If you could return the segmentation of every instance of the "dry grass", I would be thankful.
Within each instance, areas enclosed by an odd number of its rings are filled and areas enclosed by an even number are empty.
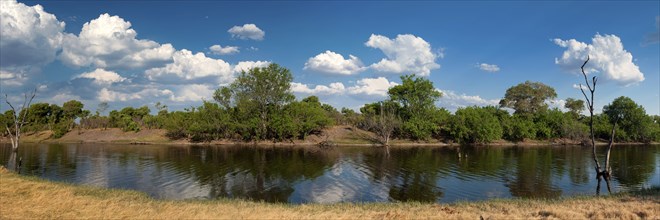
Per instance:
[[[553,218],[568,219],[641,219],[660,219],[660,190],[647,191],[640,194],[620,195],[604,197],[584,197],[556,200],[501,200],[471,203],[462,203],[446,205],[411,203],[379,203],[353,204],[349,203],[329,205],[314,204],[304,205],[273,204],[234,200],[208,201],[163,201],[151,199],[140,192],[104,189],[55,183],[35,178],[16,175],[0,167],[0,219],[50,218],[63,219],[106,219],[110,218],[147,219],[322,219],[475,219],[482,217],[486,219],[549,219]]]

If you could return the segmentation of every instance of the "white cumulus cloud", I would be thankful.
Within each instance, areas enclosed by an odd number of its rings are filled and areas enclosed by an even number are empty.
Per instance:
[[[199,84],[192,84],[190,85],[186,85],[179,89],[175,94],[171,96],[170,100],[177,102],[194,101],[200,101],[204,99],[211,99],[213,94],[215,90],[207,85]]]
[[[243,71],[248,72],[250,69],[255,68],[262,68],[266,67],[271,63],[267,61],[242,61],[235,65],[234,64],[233,71],[235,73],[240,73]]]
[[[348,59],[344,59],[344,57],[340,54],[328,50],[326,51],[308,59],[308,60],[305,64],[304,69],[305,69],[332,74],[343,75],[351,75],[356,74],[366,69],[362,63],[356,56],[350,55]]]
[[[2,70],[0,70],[0,85],[3,86],[22,86],[28,78],[23,73],[19,73]]]
[[[103,69],[97,68],[96,70],[89,72],[83,73],[75,77],[76,78],[82,78],[93,79],[95,84],[104,85],[109,85],[113,83],[122,82],[126,80],[126,79],[115,72],[109,71],[107,71]]]
[[[168,64],[164,67],[148,69],[145,73],[146,77],[150,80],[170,84],[176,84],[202,82],[219,83],[229,83],[233,81],[234,75],[230,64],[222,60],[207,57],[201,52],[194,54],[191,51],[183,49],[183,50],[175,52],[173,56],[173,62]]]
[[[235,46],[227,46],[223,47],[220,45],[213,45],[208,49],[212,52],[211,53],[218,55],[226,55],[238,53],[240,52],[239,47]]]
[[[497,72],[501,69],[496,65],[495,64],[479,63],[481,64],[478,64],[479,69],[484,70],[482,71],[493,72]]]
[[[147,98],[162,97],[173,97],[173,92],[168,89],[164,89],[150,88],[148,87],[136,92],[125,92],[117,91],[106,88],[102,88],[98,93],[98,100],[102,102],[128,101],[133,100],[142,100]]]
[[[454,91],[450,90],[443,90],[438,89],[442,94],[442,96],[439,100],[439,105],[453,111],[457,110],[455,109],[471,106],[497,106],[499,103],[499,99],[485,99],[477,95],[472,95],[460,94]]]
[[[556,108],[563,112],[567,112],[568,110],[569,109],[565,108],[566,101],[563,99],[555,99],[551,100],[547,100],[544,102],[548,105],[549,109],[553,109]]]
[[[61,49],[65,23],[57,20],[56,16],[45,11],[41,5],[28,6],[22,3],[19,3],[14,0],[1,0],[0,4],[0,65],[3,67],[23,67],[42,66],[51,62],[55,59],[57,52]]]
[[[265,35],[265,32],[259,28],[254,24],[245,24],[242,26],[235,26],[229,29],[228,32],[233,36],[231,37],[242,39],[263,40]]]
[[[369,39],[365,44],[366,46],[379,49],[385,54],[387,58],[384,58],[380,61],[371,65],[370,67],[375,70],[381,72],[412,74],[417,74],[423,76],[428,76],[432,70],[440,68],[439,64],[435,62],[440,55],[432,52],[430,44],[420,37],[415,36],[410,34],[398,35],[394,40],[384,36],[372,34]]]
[[[323,85],[317,85],[313,88],[309,88],[311,87],[309,85],[295,82],[291,82],[291,90],[295,93],[299,93],[313,95],[332,95],[341,94],[345,93],[346,89],[342,82],[338,82],[331,83],[327,86]]]
[[[553,39],[554,43],[561,47],[566,48],[561,57],[562,58],[555,58],[555,63],[562,68],[571,72],[579,72],[579,68],[589,55],[590,60],[585,68],[588,73],[599,72],[608,80],[614,81],[621,85],[627,86],[644,81],[644,75],[636,64],[633,63],[633,57],[631,53],[625,50],[620,38],[615,35],[604,35],[596,34],[592,39],[592,43],[589,44],[572,39],[568,40],[557,39]]]
[[[589,91],[587,86],[580,84],[573,84],[573,86],[571,86],[575,89],[579,89],[578,90],[582,89],[586,92],[588,92]]]
[[[387,96],[387,93],[390,88],[399,84],[395,82],[391,82],[384,77],[379,77],[377,78],[367,78],[361,79],[357,81],[355,86],[348,87],[347,89],[349,94],[357,94],[371,96],[379,96],[383,97]]]
[[[131,28],[131,23],[117,16],[111,16],[106,13],[91,21],[84,24],[82,29],[78,36],[71,34],[65,35],[62,51],[60,58],[65,64],[77,67],[82,67],[91,66],[108,69],[109,68],[148,68],[157,66],[161,66],[165,63],[171,61],[172,55],[175,51],[174,47],[170,44],[160,44],[154,41],[137,39],[137,32]]]

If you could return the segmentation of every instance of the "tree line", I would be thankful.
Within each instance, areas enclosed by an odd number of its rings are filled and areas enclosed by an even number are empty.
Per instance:
[[[148,106],[123,108],[105,113],[110,105],[101,102],[93,114],[80,101],[74,100],[66,102],[61,106],[45,103],[36,103],[21,111],[27,111],[25,124],[22,129],[26,132],[51,130],[55,139],[76,129],[120,128],[125,131],[138,131],[142,129],[166,129],[170,139],[187,139],[193,142],[202,142],[224,139],[251,141],[263,140],[286,141],[305,138],[310,135],[319,134],[332,125],[345,125],[374,132],[381,143],[387,145],[391,139],[405,139],[417,141],[426,141],[434,139],[463,144],[488,143],[501,139],[510,141],[563,139],[581,141],[588,137],[588,118],[580,114],[584,109],[584,101],[568,98],[564,106],[568,111],[564,112],[556,108],[549,108],[547,103],[557,97],[554,89],[542,83],[528,81],[509,88],[498,105],[481,107],[475,106],[460,108],[453,114],[446,109],[437,107],[436,103],[442,96],[429,79],[412,75],[401,76],[402,84],[389,88],[387,100],[366,104],[357,111],[345,108],[338,110],[332,106],[321,102],[317,96],[310,96],[298,101],[291,91],[292,75],[289,70],[276,64],[261,68],[256,68],[242,72],[232,84],[218,88],[213,95],[213,101],[204,101],[201,106],[170,112],[165,104],[155,103],[156,114],[152,114]],[[618,118],[616,130],[616,142],[660,142],[660,116],[648,116],[642,106],[627,97],[621,96],[602,108],[602,113],[594,116],[594,131],[596,138],[609,139],[614,120]],[[0,123],[8,128],[2,135],[8,135],[14,122],[13,111],[9,110],[0,116]]]

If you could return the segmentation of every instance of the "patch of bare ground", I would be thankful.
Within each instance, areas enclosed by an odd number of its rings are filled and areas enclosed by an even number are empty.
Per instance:
[[[60,138],[51,140],[55,142],[74,143],[166,143],[171,141],[165,136],[167,130],[161,129],[143,129],[137,132],[125,132],[117,128],[110,128],[106,129],[75,129],[69,132]]]
[[[612,196],[567,198],[556,200],[539,200],[531,199],[497,200],[478,202],[467,202],[452,204],[430,204],[410,202],[400,203],[346,203],[325,205],[321,204],[305,204],[301,205],[275,204],[227,199],[208,201],[172,201],[154,200],[139,192],[122,190],[113,190],[84,186],[76,186],[63,183],[51,182],[36,178],[20,176],[0,167],[0,219],[166,219],[614,219],[660,219],[660,190],[656,189],[642,194],[621,194]]]
[[[120,128],[97,129],[74,129],[60,138],[52,138],[52,131],[28,132],[23,135],[21,141],[29,143],[122,143],[145,144],[178,144],[182,145],[193,144],[232,145],[239,144],[255,146],[288,146],[299,145],[303,146],[316,145],[323,142],[334,145],[361,146],[381,146],[376,136],[373,132],[366,131],[352,126],[339,125],[327,128],[318,133],[309,135],[303,140],[288,140],[280,141],[268,140],[252,142],[248,142],[241,140],[217,140],[209,142],[194,143],[184,139],[180,140],[170,140],[166,135],[167,131],[163,129],[143,129],[138,132],[123,132]],[[511,146],[527,147],[544,146],[572,145],[578,146],[581,142],[567,139],[558,139],[554,140],[526,140],[519,142],[512,142],[504,140],[499,140],[486,144],[476,144],[480,146],[500,146],[504,147]],[[392,147],[457,146],[460,145],[447,140],[430,139],[423,141],[416,141],[404,139],[394,139],[389,142]],[[0,137],[0,142],[9,142],[8,137]],[[606,142],[597,142],[596,144],[600,145],[607,144]],[[623,144],[644,144],[642,143],[620,143]]]

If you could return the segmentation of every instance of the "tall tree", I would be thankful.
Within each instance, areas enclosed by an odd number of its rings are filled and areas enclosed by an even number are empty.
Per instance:
[[[554,89],[554,88],[539,82],[526,81],[510,88],[506,90],[505,97],[499,102],[500,106],[515,109],[515,114],[528,115],[532,115],[537,112],[546,110],[548,106],[544,101],[558,97]]]
[[[413,74],[411,75],[407,75],[401,76],[402,84],[395,86],[387,90],[391,100],[400,104],[407,113],[410,118],[422,115],[435,108],[435,103],[442,95],[442,93],[435,89],[431,81],[423,77],[418,77]]]
[[[435,103],[443,94],[435,89],[432,82],[426,78],[417,76],[413,74],[401,76],[402,84],[394,86],[388,90],[390,101],[397,103],[402,107],[398,114],[401,120],[403,120],[402,127],[404,135],[414,139],[427,139],[433,134],[438,132],[440,128],[439,124],[441,119],[437,116],[442,112],[438,112]]]
[[[75,119],[84,116],[84,112],[83,110],[84,104],[79,101],[75,100],[72,100],[65,102],[62,107],[63,113],[64,118],[69,122],[68,129],[66,130],[71,130],[73,127],[75,123]]]
[[[258,127],[256,133],[259,139],[264,139],[267,135],[270,113],[280,111],[284,105],[293,101],[295,97],[290,90],[290,84],[292,80],[292,76],[291,71],[274,63],[264,68],[252,68],[247,72],[243,71],[229,87],[229,92],[224,88],[219,89],[213,97],[224,106],[229,106],[229,101],[232,100],[239,109],[239,112],[251,111],[255,111],[259,117],[256,120]],[[227,96],[233,97],[231,99]]]

